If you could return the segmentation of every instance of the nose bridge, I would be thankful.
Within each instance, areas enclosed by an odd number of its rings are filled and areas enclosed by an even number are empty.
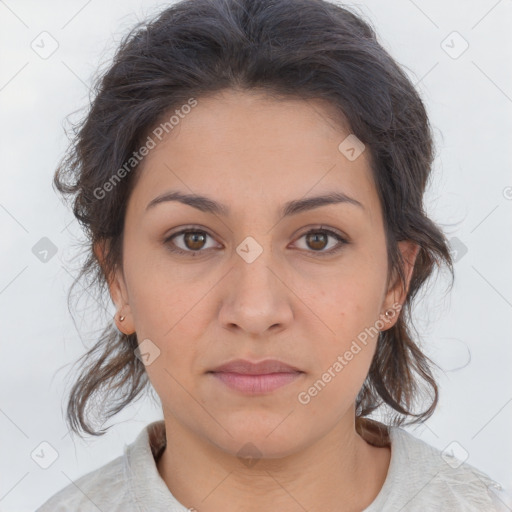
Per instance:
[[[259,241],[251,236],[246,237],[236,248],[236,254],[234,254],[234,266],[230,276],[230,284],[224,297],[224,301],[221,311],[221,321],[226,324],[235,324],[247,331],[256,333],[263,332],[268,328],[276,324],[285,324],[291,317],[291,311],[286,290],[281,281],[271,246],[272,235],[267,233],[268,236],[261,236]]]
[[[248,304],[254,301],[256,295],[266,303],[272,302],[278,290],[276,289],[275,262],[273,261],[272,240],[271,234],[264,237],[260,235],[259,240],[251,236],[246,237],[236,248],[235,268],[234,270],[236,282],[235,288],[240,297],[249,296]],[[264,307],[265,303],[260,305]]]

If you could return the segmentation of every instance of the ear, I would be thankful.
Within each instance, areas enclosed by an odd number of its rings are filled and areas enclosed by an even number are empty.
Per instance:
[[[119,330],[125,334],[131,334],[135,331],[132,314],[130,309],[128,292],[123,273],[121,269],[116,269],[113,274],[107,275],[107,271],[104,262],[110,248],[109,240],[102,240],[94,244],[93,250],[96,257],[104,272],[108,285],[111,298],[116,307],[117,312],[114,318],[116,324]],[[124,320],[120,321],[120,316],[124,316]]]
[[[385,300],[383,304],[384,309],[381,314],[386,324],[385,330],[390,328],[395,324],[398,319],[399,313],[407,297],[408,291],[416,260],[419,253],[420,246],[410,240],[398,241],[398,245],[404,261],[404,269],[405,283],[402,283],[398,274],[395,270],[393,273],[391,283],[386,294]],[[388,316],[385,315],[386,311],[389,312]]]

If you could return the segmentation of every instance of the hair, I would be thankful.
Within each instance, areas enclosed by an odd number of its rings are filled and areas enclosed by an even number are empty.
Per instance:
[[[444,265],[450,270],[453,284],[453,265],[447,240],[439,227],[424,213],[423,199],[434,157],[432,131],[423,102],[408,77],[377,40],[374,29],[358,15],[341,6],[322,0],[184,0],[163,10],[152,19],[138,23],[123,38],[108,69],[96,79],[87,113],[74,127],[74,136],[56,171],[53,184],[63,196],[72,199],[73,213],[87,235],[87,257],[69,291],[85,278],[100,294],[108,293],[108,280],[122,265],[122,243],[126,205],[142,169],[132,158],[154,128],[173,111],[195,99],[229,90],[261,92],[281,99],[324,100],[335,118],[346,120],[351,132],[364,143],[370,155],[371,170],[383,214],[388,260],[388,281],[396,274],[406,290],[404,263],[397,241],[410,240],[420,247],[403,307],[394,326],[380,333],[369,372],[356,399],[356,428],[361,428],[369,415],[382,406],[392,413],[390,422],[397,425],[426,421],[434,412],[439,392],[432,370],[434,364],[413,340],[411,302],[435,269]],[[138,346],[136,334],[124,335],[110,321],[94,345],[77,361],[81,369],[68,398],[66,419],[73,432],[99,436],[106,432],[93,429],[86,409],[100,396],[105,403],[103,418],[108,420],[141,395],[149,381],[143,364],[134,353]],[[111,188],[106,199],[98,195],[128,161],[134,168]],[[101,261],[93,251],[96,244],[106,242],[107,251]],[[415,412],[416,403],[424,405],[423,410]]]

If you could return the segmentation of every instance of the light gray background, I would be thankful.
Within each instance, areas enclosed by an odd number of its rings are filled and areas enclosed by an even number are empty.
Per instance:
[[[100,327],[93,299],[77,318],[78,333],[66,305],[66,294],[79,265],[75,258],[80,227],[51,187],[53,171],[67,144],[63,129],[64,117],[86,104],[91,77],[100,64],[106,64],[121,36],[138,20],[157,11],[163,2],[135,0],[112,1],[56,0],[48,2],[0,0],[0,145],[0,225],[2,244],[0,254],[0,323],[2,332],[0,407],[1,456],[0,465],[0,511],[30,511],[72,480],[120,455],[125,443],[130,443],[146,424],[161,417],[158,408],[147,399],[134,404],[113,420],[116,424],[105,437],[83,441],[67,435],[63,412],[71,365],[93,341],[92,329]],[[512,302],[511,241],[512,178],[511,173],[512,99],[511,52],[512,1],[370,0],[354,4],[375,25],[382,43],[405,68],[425,100],[436,135],[437,153],[434,179],[427,198],[428,211],[459,249],[454,291],[447,297],[444,276],[433,282],[423,303],[416,310],[426,352],[447,371],[445,375],[438,375],[442,393],[439,408],[426,425],[409,431],[442,450],[451,445],[455,454],[468,457],[467,461],[501,482],[508,489],[512,488],[512,454],[511,315]],[[42,469],[30,456],[46,440],[59,456],[48,469]],[[57,247],[57,253],[44,263],[32,252],[35,245],[45,236]],[[30,46],[51,49],[49,36],[39,36],[45,30],[59,43],[56,52],[43,59]],[[466,40],[469,48],[460,55]]]

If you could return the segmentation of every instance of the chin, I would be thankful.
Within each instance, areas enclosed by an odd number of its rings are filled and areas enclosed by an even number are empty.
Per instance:
[[[307,429],[299,425],[290,418],[285,419],[287,414],[279,415],[271,414],[264,418],[260,411],[258,415],[245,412],[242,417],[222,423],[231,436],[222,429],[223,435],[219,438],[209,440],[228,454],[241,458],[248,457],[252,459],[264,458],[269,459],[278,459],[294,454],[308,445],[308,440],[305,436]]]

